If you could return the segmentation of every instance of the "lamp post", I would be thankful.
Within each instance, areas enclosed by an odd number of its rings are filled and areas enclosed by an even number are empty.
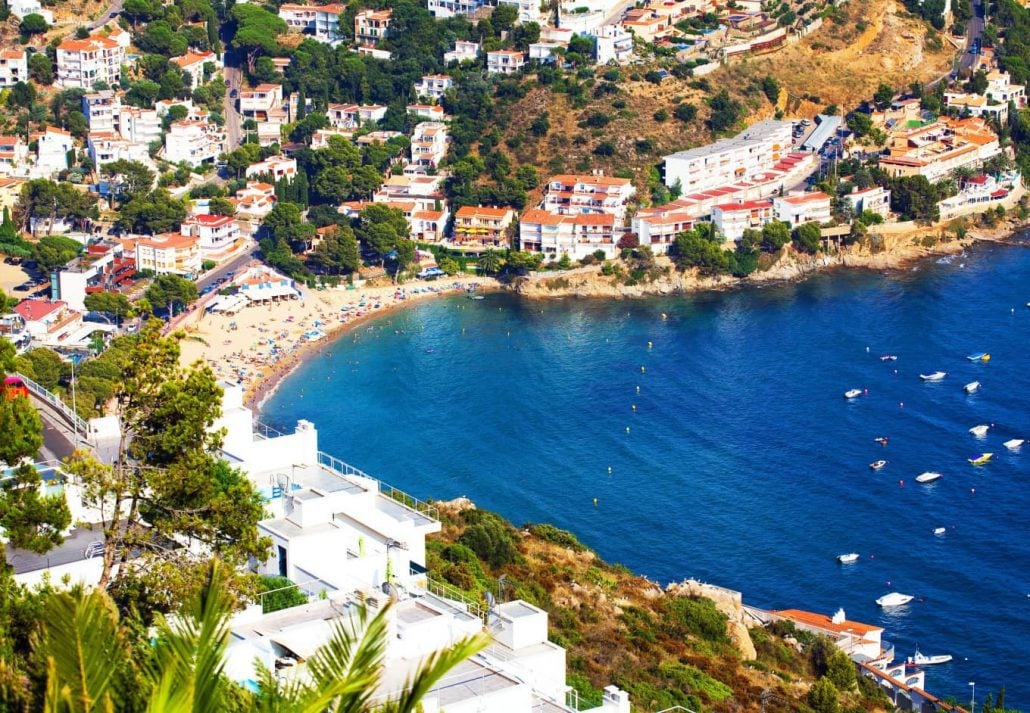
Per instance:
[[[71,384],[72,389],[73,411],[76,417],[72,419],[74,436],[75,447],[78,448],[77,416],[78,416],[77,410],[75,369],[76,363],[75,359],[73,357],[71,360],[72,373]]]
[[[971,713],[975,713],[975,681],[970,681],[968,685],[972,688],[971,704]]]

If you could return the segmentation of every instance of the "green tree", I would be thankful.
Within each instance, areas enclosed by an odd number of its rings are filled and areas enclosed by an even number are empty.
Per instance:
[[[400,240],[407,237],[409,230],[407,222],[400,210],[392,208],[380,203],[375,203],[364,208],[360,215],[360,225],[358,229],[358,236],[367,249],[377,255],[380,259],[380,264],[384,263],[386,255],[397,248]]]
[[[500,270],[504,262],[502,254],[498,251],[494,250],[488,250],[480,256],[478,263],[479,269],[485,274],[497,274]]]
[[[30,56],[28,63],[29,74],[33,81],[40,85],[47,86],[53,84],[55,78],[53,64],[49,57],[43,53],[36,53]]]
[[[857,137],[863,137],[869,134],[874,127],[870,116],[864,113],[856,112],[848,119],[847,126],[853,131]]]
[[[281,200],[264,219],[263,226],[277,241],[281,241],[288,246],[297,245],[303,249],[308,249],[316,234],[316,230],[314,226],[303,219],[301,208],[298,204]]]
[[[809,691],[808,698],[808,703],[816,713],[837,713],[839,709],[838,692],[833,683],[827,677],[822,677],[813,685]]]
[[[334,273],[344,272],[349,273],[357,271],[361,264],[359,246],[353,230],[349,225],[337,226],[326,231],[321,242],[314,249],[311,254],[311,261],[327,272]]]
[[[100,167],[102,175],[110,178],[114,187],[115,195],[124,202],[148,193],[154,185],[155,173],[141,162],[124,159],[120,159],[115,161],[104,164]]]
[[[157,276],[152,284],[147,288],[145,296],[152,306],[162,308],[167,308],[174,313],[175,306],[180,304],[183,308],[198,299],[198,291],[195,283],[177,275],[171,274],[164,274]]]
[[[688,103],[681,103],[675,109],[674,114],[676,118],[685,123],[690,123],[696,118],[697,112],[697,108],[694,104]]]
[[[839,691],[847,691],[853,689],[856,685],[856,673],[855,664],[843,650],[835,647],[834,651],[830,656],[827,662],[826,678],[830,680]]]
[[[761,87],[769,102],[775,105],[778,101],[780,93],[780,86],[778,81],[771,75],[766,75],[762,80]]]
[[[62,267],[77,256],[82,249],[82,245],[73,239],[57,235],[46,235],[35,244],[33,252],[35,260],[39,263],[40,268],[49,273],[56,268]]]
[[[248,4],[239,4],[232,8],[231,15],[236,24],[236,30],[232,42],[233,47],[243,52],[247,63],[248,71],[254,71],[254,62],[259,54],[273,54],[278,48],[277,35],[284,33],[288,30],[286,23],[277,15],[258,5]]]
[[[813,254],[819,250],[821,243],[821,230],[818,224],[813,222],[798,225],[793,232],[793,241],[797,249],[805,253]]]
[[[739,103],[731,98],[727,90],[723,89],[708,101],[711,112],[708,122],[708,126],[713,133],[718,133],[731,128],[739,121],[743,108]]]
[[[101,312],[116,315],[119,319],[134,316],[135,308],[125,295],[119,293],[101,292],[87,294],[84,300],[84,305],[88,311]]]
[[[888,84],[880,83],[873,96],[874,102],[878,108],[883,109],[890,106],[894,96],[894,89]]]
[[[24,16],[19,26],[19,32],[24,35],[29,36],[47,33],[49,26],[44,17],[36,13],[32,13]]]
[[[773,221],[763,226],[762,231],[762,236],[761,247],[765,252],[774,253],[778,251],[791,240],[790,229],[788,225],[780,221]]]
[[[308,602],[308,596],[288,578],[279,576],[263,575],[260,578],[260,599],[263,613],[268,613],[305,604]]]
[[[685,270],[696,268],[702,276],[713,276],[727,272],[729,267],[729,258],[718,242],[703,235],[701,230],[695,229],[678,234],[669,253],[679,268]]]
[[[119,226],[126,230],[144,234],[159,234],[177,230],[187,214],[187,208],[183,201],[173,198],[166,189],[159,188],[145,194],[136,194],[123,205],[117,220]]]

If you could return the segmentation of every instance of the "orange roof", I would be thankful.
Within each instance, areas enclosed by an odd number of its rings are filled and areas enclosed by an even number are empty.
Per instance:
[[[574,185],[578,183],[613,186],[625,186],[631,183],[630,179],[593,175],[562,174],[562,175],[553,176],[547,183],[561,182],[564,185]]]
[[[7,59],[21,59],[25,57],[25,51],[6,50],[2,50],[0,53],[0,58]]]
[[[565,216],[560,215],[539,209],[532,209],[525,212],[521,220],[523,224],[558,225],[564,222]]]
[[[831,198],[826,194],[818,191],[794,196],[788,196],[782,199],[789,203],[796,205],[811,202],[828,200]]]
[[[102,49],[112,49],[120,46],[116,42],[106,37],[92,36],[84,40],[72,39],[66,39],[58,45],[57,49],[65,51],[74,51],[78,52]]]
[[[212,52],[204,52],[200,53],[190,53],[177,57],[172,58],[168,61],[182,67],[183,67],[195,64],[199,62],[205,62],[215,57]]]
[[[157,249],[180,249],[193,247],[199,239],[195,236],[187,236],[174,233],[167,233],[151,238],[142,238],[137,241],[137,246],[145,246]]]
[[[67,307],[66,303],[62,301],[52,302],[45,300],[31,299],[27,299],[22,301],[15,306],[15,310],[21,317],[27,321],[36,321],[42,319],[56,311],[62,307]]]
[[[456,218],[493,218],[502,219],[508,216],[512,212],[510,208],[498,208],[486,206],[463,206],[456,212]]]
[[[795,622],[841,634],[850,634],[863,635],[873,632],[882,632],[884,628],[847,620],[839,624],[833,622],[831,618],[827,616],[801,610],[789,609],[772,612],[777,615]]]
[[[579,214],[573,216],[575,225],[592,225],[597,226],[610,225],[614,225],[615,219],[613,215],[607,214]]]
[[[440,220],[443,215],[443,211],[420,211],[413,213],[413,218],[419,219],[430,220]]]

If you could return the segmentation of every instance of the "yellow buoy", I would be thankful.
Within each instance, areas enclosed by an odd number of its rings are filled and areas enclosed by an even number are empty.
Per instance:
[[[640,388],[638,384],[636,387],[636,393],[640,394]]]
[[[641,373],[646,373],[646,369],[645,366],[641,365],[643,366],[640,367]]]
[[[633,404],[632,407],[632,411],[636,412],[637,408],[635,404]]]
[[[612,467],[610,465],[608,468],[608,472],[610,475],[613,471]]]
[[[652,341],[648,341],[648,343],[647,344],[649,349],[653,348],[653,344]]]
[[[597,506],[598,502],[597,497],[593,498],[593,503],[595,507]]]
[[[626,429],[625,429],[627,434],[630,433],[630,427],[626,427]]]

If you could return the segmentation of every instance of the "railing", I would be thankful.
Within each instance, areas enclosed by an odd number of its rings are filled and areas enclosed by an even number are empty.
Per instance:
[[[85,440],[88,430],[88,423],[80,417],[55,394],[47,390],[36,382],[19,373],[15,375],[23,381],[26,386],[36,397],[52,406],[57,411],[73,426],[77,435],[81,433],[82,439]]]
[[[428,576],[426,577],[426,590],[430,593],[443,598],[459,602],[466,606],[469,612],[481,619],[484,619],[485,615],[480,603],[461,590],[451,585]]]
[[[277,438],[286,435],[282,432],[262,422],[255,420],[253,423],[253,430],[255,439],[266,439]]]
[[[326,453],[319,451],[317,455],[319,464],[337,473],[347,476],[354,476],[368,479],[376,483],[379,492],[402,505],[422,515],[435,521],[439,521],[439,513],[438,508],[414,497],[409,494],[373,477],[358,469]]]

